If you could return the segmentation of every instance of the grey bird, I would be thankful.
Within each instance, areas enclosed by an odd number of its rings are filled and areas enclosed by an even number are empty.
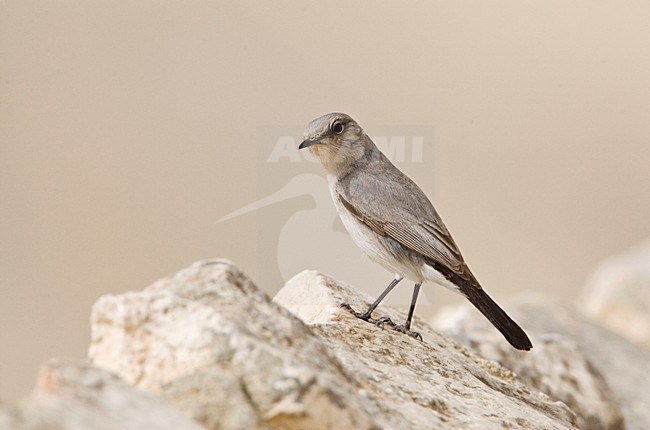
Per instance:
[[[395,274],[395,278],[369,308],[364,312],[357,312],[346,303],[340,304],[357,317],[383,327],[386,323],[401,332],[421,340],[420,334],[411,330],[411,322],[421,285],[426,281],[441,285],[465,296],[502,334],[515,349],[530,350],[533,345],[522,329],[488,296],[469,269],[452,237],[429,200],[419,187],[387,159],[358,124],[348,114],[330,113],[317,118],[308,124],[304,133],[304,141],[299,145],[299,149],[309,148],[325,168],[332,199],[343,224],[357,245],[373,260]],[[415,283],[408,316],[404,325],[397,325],[387,318],[372,319],[372,312],[393,288],[406,277]]]

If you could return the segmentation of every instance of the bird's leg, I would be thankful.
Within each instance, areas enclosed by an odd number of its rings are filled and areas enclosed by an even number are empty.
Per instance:
[[[341,303],[341,307],[346,309],[355,316],[363,320],[371,323],[377,325],[383,329],[385,322],[392,326],[396,326],[395,325],[390,318],[385,317],[377,319],[370,316],[375,309],[386,296],[402,279],[402,277],[396,277],[381,294],[365,312],[360,312],[356,311],[347,303]]]
[[[411,321],[413,316],[415,307],[421,284],[415,284],[409,311],[407,319],[405,325],[394,325],[394,329],[399,332],[404,333],[416,339],[422,340],[422,336],[417,332],[410,330]]]

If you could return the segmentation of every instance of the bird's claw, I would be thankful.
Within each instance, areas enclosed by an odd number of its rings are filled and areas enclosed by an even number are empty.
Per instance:
[[[384,317],[377,319],[373,319],[371,318],[372,321],[368,321],[376,325],[382,329],[383,330],[385,329],[384,324],[388,323],[387,324],[392,327],[396,324],[388,317]]]
[[[347,303],[341,303],[340,307],[349,311],[353,315],[358,318],[375,325],[381,328],[382,330],[385,329],[385,323],[394,328],[396,325],[391,319],[387,317],[377,318],[372,318],[371,313],[365,312],[359,312],[355,310]]]
[[[359,312],[355,310],[347,303],[341,303],[340,307],[349,311],[353,315],[358,318],[380,327],[382,330],[385,329],[385,324],[388,324],[390,327],[399,332],[405,334],[418,340],[423,341],[423,339],[420,333],[406,328],[404,325],[400,325],[396,324],[388,317],[376,318],[372,318],[370,312]]]
[[[423,341],[423,339],[420,333],[406,328],[404,325],[394,325],[393,328],[397,331],[401,333],[403,333],[418,340]]]

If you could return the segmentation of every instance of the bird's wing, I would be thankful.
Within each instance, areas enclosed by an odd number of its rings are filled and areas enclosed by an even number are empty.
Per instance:
[[[405,175],[397,186],[383,178],[380,186],[375,189],[382,190],[378,199],[376,193],[368,193],[366,187],[373,182],[367,177],[362,181],[337,189],[337,195],[343,206],[356,218],[378,234],[390,237],[406,247],[446,267],[465,280],[476,282],[463,259],[458,247],[433,207],[422,191]],[[404,191],[404,177],[409,181]],[[371,202],[368,196],[375,196]]]

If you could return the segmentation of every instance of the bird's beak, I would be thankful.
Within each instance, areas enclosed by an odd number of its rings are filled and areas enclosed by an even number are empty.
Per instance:
[[[314,140],[305,140],[300,144],[298,149],[302,149],[307,148],[311,146],[320,142],[320,139],[316,139]]]

